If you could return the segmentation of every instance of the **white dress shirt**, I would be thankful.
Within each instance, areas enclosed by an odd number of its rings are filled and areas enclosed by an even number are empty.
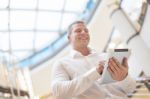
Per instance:
[[[101,78],[100,74],[96,71],[96,67],[98,66],[99,61],[103,60],[102,59],[99,54],[91,50],[91,54],[87,55],[89,56],[84,56],[80,53],[74,50],[72,50],[70,55],[62,59],[58,60],[57,60],[53,66],[52,75],[52,80],[51,89],[53,96],[57,99],[128,99],[126,95],[128,93],[132,92],[135,88],[136,82],[128,75],[124,80],[117,82],[109,84],[99,84],[99,79]]]

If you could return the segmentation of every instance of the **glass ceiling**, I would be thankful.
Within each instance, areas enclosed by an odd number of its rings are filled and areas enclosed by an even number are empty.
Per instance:
[[[91,7],[90,3],[96,4],[96,1],[99,1],[97,0],[0,0],[0,51],[9,54],[13,55],[18,58],[16,59],[22,60],[30,56],[35,54],[48,46],[52,45],[55,41],[63,35],[67,28],[69,24],[76,20],[81,18],[87,9]],[[45,55],[47,54],[43,54],[43,56]]]

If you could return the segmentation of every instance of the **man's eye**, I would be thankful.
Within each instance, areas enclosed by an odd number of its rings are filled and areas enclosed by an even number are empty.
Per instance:
[[[78,33],[82,31],[80,30],[75,31]]]

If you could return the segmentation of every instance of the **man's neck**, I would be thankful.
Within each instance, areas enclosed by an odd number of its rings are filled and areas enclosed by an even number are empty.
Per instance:
[[[86,56],[90,54],[90,51],[88,47],[84,47],[80,48],[75,48],[75,50],[76,50],[82,54],[82,55]]]

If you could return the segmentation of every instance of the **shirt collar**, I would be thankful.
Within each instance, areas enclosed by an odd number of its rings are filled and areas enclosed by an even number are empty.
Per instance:
[[[72,48],[70,52],[70,56],[73,58],[82,57],[83,55],[78,51]],[[91,55],[96,54],[96,51],[90,48],[89,47],[90,53],[88,56]]]

